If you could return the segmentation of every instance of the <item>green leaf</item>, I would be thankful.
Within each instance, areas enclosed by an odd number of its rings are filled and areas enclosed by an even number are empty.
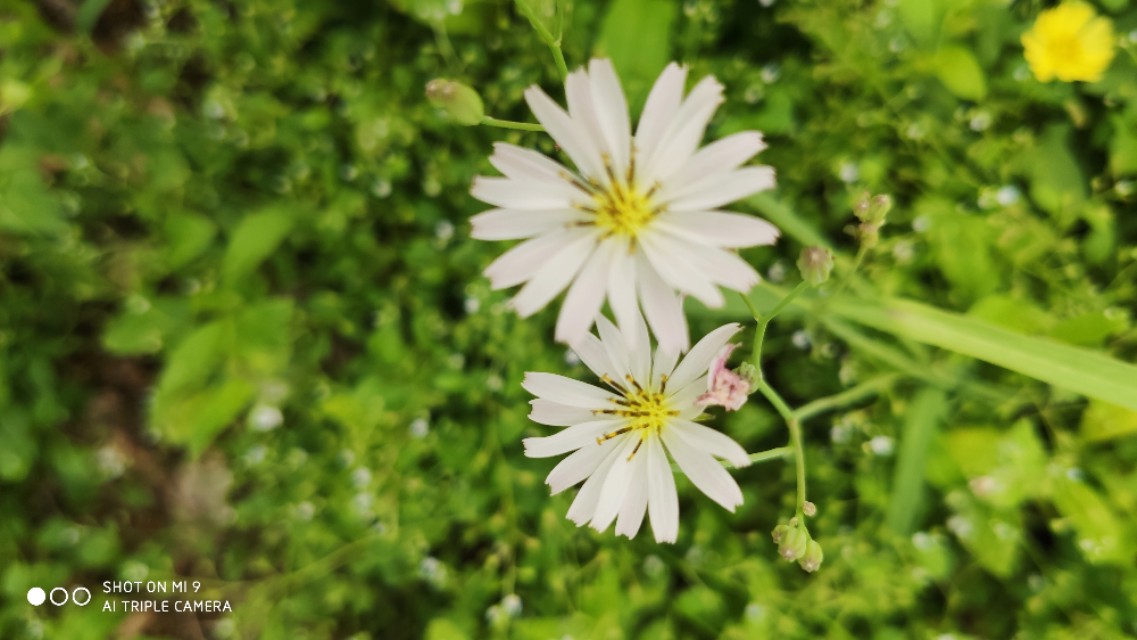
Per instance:
[[[157,396],[174,393],[183,389],[202,386],[208,381],[224,358],[226,352],[225,343],[226,324],[221,321],[215,321],[199,328],[182,340],[169,356],[157,386]]]
[[[225,427],[233,423],[247,407],[255,394],[255,388],[245,380],[230,379],[218,385],[187,393],[179,393],[171,397],[156,397],[152,416],[153,428],[164,438],[178,445],[187,446],[193,456],[197,457]]]
[[[645,98],[652,83],[671,59],[671,30],[677,14],[678,6],[676,2],[653,0],[615,0],[611,5],[601,27],[595,49],[597,56],[610,57],[619,74],[630,105],[634,113]]]
[[[81,33],[90,35],[92,33],[97,23],[99,18],[111,0],[84,0],[76,15],[75,22],[76,26]]]
[[[191,311],[189,302],[180,298],[158,299],[149,304],[145,310],[138,312],[128,309],[109,323],[102,336],[103,345],[109,352],[119,355],[135,355],[156,353],[162,349],[168,336],[177,330],[190,315]]]
[[[1095,564],[1127,564],[1131,562],[1137,550],[1132,544],[1128,544],[1132,539],[1129,531],[1107,501],[1100,496],[1096,491],[1081,480],[1079,474],[1056,469],[1052,476],[1052,498],[1055,506],[1075,530],[1078,547],[1089,562]]]
[[[245,278],[265,259],[276,249],[295,224],[296,217],[291,211],[280,208],[271,208],[251,215],[242,220],[235,231],[228,247],[222,266],[222,275],[227,282],[232,283]]]
[[[830,312],[846,319],[907,339],[932,345],[997,365],[1064,389],[1131,409],[1137,409],[1137,366],[1114,359],[1105,354],[1056,342],[1048,339],[1027,336],[995,326],[981,320],[943,311],[916,302],[895,299],[878,302],[844,298],[832,300],[828,307]]]
[[[927,49],[933,48],[938,38],[945,11],[943,0],[899,0],[897,7],[901,22],[920,47]]]
[[[895,468],[891,494],[886,517],[886,521],[892,530],[903,535],[911,533],[924,505],[924,476],[929,447],[947,412],[946,394],[941,389],[925,388],[918,393],[906,412],[904,429],[901,435],[899,452]]]
[[[1068,143],[1069,127],[1056,125],[1048,128],[1042,136],[1039,145],[1033,154],[1030,167],[1031,179],[1030,192],[1033,199],[1044,209],[1058,217],[1063,226],[1073,223],[1076,219],[1076,208],[1080,207],[1086,200],[1088,188],[1087,181],[1080,164],[1074,156]]]
[[[1098,401],[1091,401],[1082,417],[1080,430],[1082,438],[1091,442],[1108,440],[1137,434],[1137,411]]]
[[[938,51],[935,58],[935,68],[938,77],[951,93],[960,98],[973,101],[980,101],[986,96],[987,86],[985,74],[971,51],[959,45],[946,45]]]
[[[29,149],[9,143],[0,147],[0,230],[21,234],[41,234],[54,235],[66,229],[66,224],[61,215],[61,208],[57,200],[44,184],[39,172],[37,154]],[[16,127],[17,118],[13,118],[12,128]]]
[[[206,250],[211,244],[216,233],[216,225],[207,218],[196,214],[176,214],[171,216],[165,221],[164,230],[168,249],[165,255],[168,268],[175,270],[185,265]]]

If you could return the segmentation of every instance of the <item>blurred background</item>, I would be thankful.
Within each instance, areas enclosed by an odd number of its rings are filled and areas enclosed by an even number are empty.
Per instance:
[[[910,638],[1120,638],[1137,636],[1137,413],[951,353],[800,308],[775,322],[767,338],[766,373],[794,406],[826,398],[805,424],[814,535],[825,547],[826,564],[813,576],[779,559],[768,532],[793,512],[793,466],[774,461],[735,472],[747,500],[735,515],[719,509],[680,477],[681,532],[674,546],[578,529],[564,517],[574,492],[550,498],[543,480],[553,463],[524,458],[520,438],[549,432],[528,420],[522,372],[538,369],[588,379],[583,367],[551,339],[555,308],[521,322],[479,272],[508,245],[470,240],[468,218],[484,208],[467,194],[472,176],[493,173],[485,159],[498,139],[555,153],[546,135],[456,126],[423,100],[425,82],[443,76],[475,86],[493,117],[529,121],[521,91],[536,82],[561,99],[553,58],[510,1],[436,0],[4,0],[0,15],[0,637],[9,638]],[[562,4],[564,49],[571,68],[595,54],[612,55],[635,104],[669,59],[723,81],[727,97],[708,134],[764,130],[780,186],[736,207],[774,220],[787,232],[778,247],[743,251],[774,287],[798,282],[794,261],[803,245],[820,237],[848,259],[854,252],[852,206],[863,191],[891,194],[897,204],[864,266],[859,291],[913,299],[1028,335],[1135,360],[1137,284],[1137,13],[1129,0],[1103,0],[1094,6],[1115,25],[1117,57],[1098,83],[1039,83],[1023,58],[1020,36],[1047,2],[994,0],[579,0]],[[200,580],[203,595],[232,603],[224,613],[101,612],[103,580],[180,580]],[[785,428],[770,407],[758,399],[715,423],[753,452],[785,444]],[[89,587],[93,606],[30,606],[25,593],[33,587]],[[688,306],[694,336],[747,313],[734,303],[721,311]]]

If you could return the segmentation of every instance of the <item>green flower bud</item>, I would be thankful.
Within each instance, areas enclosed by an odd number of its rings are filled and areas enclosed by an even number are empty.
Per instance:
[[[774,544],[780,544],[790,528],[786,524],[781,524],[774,528],[771,534]]]
[[[893,205],[891,197],[886,194],[881,194],[870,197],[868,193],[864,193],[858,199],[854,205],[854,215],[862,222],[868,224],[873,224],[878,227],[883,224],[887,216]]]
[[[778,550],[780,556],[788,560],[796,560],[802,557],[806,554],[810,538],[808,532],[802,527],[792,527],[783,536]]]
[[[805,552],[799,560],[799,564],[804,571],[811,573],[817,571],[823,562],[824,555],[821,545],[814,540],[810,539],[807,544]]]
[[[737,368],[736,373],[750,384],[751,388],[756,388],[758,381],[762,378],[757,368],[751,362],[744,362]]]
[[[800,254],[797,264],[804,280],[814,287],[821,285],[828,280],[834,265],[833,255],[827,250],[820,247],[806,247]]]
[[[481,123],[485,115],[483,102],[479,95],[473,88],[461,83],[444,79],[433,79],[426,86],[426,97],[431,104],[443,110],[452,120],[461,125],[474,126]]]
[[[805,501],[803,504],[803,514],[806,516],[811,517],[815,516],[817,512],[817,508],[815,504],[809,501]]]

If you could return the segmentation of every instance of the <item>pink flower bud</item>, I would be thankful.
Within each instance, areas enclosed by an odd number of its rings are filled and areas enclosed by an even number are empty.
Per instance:
[[[750,381],[727,368],[726,362],[732,352],[738,345],[734,344],[726,344],[711,363],[707,377],[708,391],[696,398],[696,404],[701,407],[720,405],[730,411],[736,411],[746,402],[751,390],[751,385]]]

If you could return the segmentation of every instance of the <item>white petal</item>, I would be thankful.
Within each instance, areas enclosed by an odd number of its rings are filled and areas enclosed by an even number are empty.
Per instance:
[[[605,155],[610,156],[605,138],[595,106],[592,93],[593,89],[592,84],[587,72],[582,68],[569,74],[565,82],[566,97],[569,115],[572,119],[585,134],[585,138],[578,141],[580,145],[587,147],[587,152],[595,155],[600,159],[603,167],[603,160]],[[606,182],[607,171],[604,171],[602,182]]]
[[[687,69],[673,62],[666,67],[654,84],[648,96],[635,134],[636,162],[641,168],[653,154],[661,140],[666,129],[671,122],[682,101]]]
[[[528,317],[546,305],[568,286],[583,264],[594,251],[596,244],[596,234],[591,234],[570,243],[551,256],[547,256],[545,263],[538,269],[510,303],[522,318]]]
[[[480,240],[509,240],[526,238],[551,232],[561,228],[566,228],[577,222],[587,220],[587,216],[580,210],[570,209],[547,211],[525,211],[506,209],[493,209],[474,216],[470,221],[472,226],[471,237]]]
[[[586,131],[538,87],[534,85],[525,91],[524,96],[535,116],[560,147],[565,151],[583,175],[601,180],[604,175],[603,166],[598,152],[590,142]]]
[[[620,419],[614,420],[608,419],[588,422],[577,424],[564,429],[550,436],[542,437],[525,438],[522,442],[525,450],[525,456],[533,458],[546,458],[560,455],[589,446],[598,446],[597,438],[617,430],[624,421]]]
[[[489,159],[492,165],[508,177],[521,182],[536,181],[546,184],[572,184],[570,180],[575,177],[570,170],[554,160],[533,150],[498,141],[494,146],[494,152]],[[581,196],[587,197],[586,193],[580,191]]]
[[[673,212],[668,211],[660,215],[654,222],[659,228],[700,240],[704,243],[727,248],[736,248],[774,244],[779,236],[779,230],[772,224],[758,217],[736,213],[715,211],[681,212]]]
[[[550,486],[551,494],[555,495],[581,482],[596,472],[603,461],[613,448],[611,440],[602,445],[595,444],[580,449],[565,458],[555,466],[546,479],[546,483]]]
[[[645,516],[649,495],[649,481],[647,475],[647,453],[642,446],[640,450],[631,460],[630,479],[625,497],[619,511],[616,526],[616,533],[633,539],[638,532]]]
[[[604,301],[615,241],[609,240],[601,243],[593,254],[586,262],[568,291],[561,307],[555,331],[555,340],[572,345],[579,341],[586,335],[601,307]]]
[[[648,348],[646,342],[640,343],[640,332],[636,331],[635,323],[639,313],[636,291],[636,263],[635,256],[621,242],[613,256],[608,283],[608,301],[617,323],[623,332],[629,348],[633,353],[639,348]]]
[[[726,460],[736,467],[747,467],[750,463],[750,458],[744,448],[731,438],[723,433],[707,426],[686,420],[675,420],[669,423],[669,427],[677,432],[688,445],[710,454]]]
[[[664,375],[670,378],[679,357],[679,351],[666,348],[661,345],[656,350],[653,360],[652,383],[654,387],[658,388]]]
[[[532,410],[528,417],[534,422],[549,426],[565,427],[594,420],[597,416],[589,409],[566,405],[552,401],[538,398],[530,401]]]
[[[631,136],[628,115],[628,107],[615,70],[609,59],[593,59],[590,63],[589,68],[595,112],[606,143],[605,146],[611,155],[616,175],[625,176],[629,165]]]
[[[738,505],[742,504],[743,498],[741,491],[733,477],[709,454],[691,447],[673,430],[665,428],[662,434],[668,451],[684,473],[699,490],[728,510],[733,512]]]
[[[572,349],[589,369],[599,377],[607,376],[615,380],[620,378],[623,374],[612,363],[608,353],[600,340],[593,335],[586,333],[578,342],[573,345]]]
[[[484,275],[490,279],[493,290],[506,288],[529,280],[548,261],[549,256],[557,252],[562,248],[582,238],[594,235],[592,230],[580,228],[555,231],[524,242],[512,248],[500,256],[484,270]]]
[[[674,117],[663,134],[662,141],[656,148],[644,167],[644,184],[650,185],[658,181],[659,176],[671,174],[688,161],[696,150],[703,136],[707,125],[722,100],[722,87],[713,76],[707,76],[698,83],[675,113]]]
[[[766,145],[761,134],[755,131],[743,131],[718,140],[697,151],[686,163],[670,174],[660,175],[658,179],[666,185],[674,177],[676,183],[683,184],[695,183],[713,175],[735,169],[764,149]],[[661,192],[661,199],[668,198]]]
[[[606,530],[616,518],[623,503],[630,484],[642,479],[635,478],[632,474],[633,467],[629,457],[639,441],[639,437],[626,437],[620,451],[620,456],[614,462],[604,483],[594,516],[590,524],[596,530],[602,532]]]
[[[606,443],[607,455],[600,464],[592,473],[584,484],[568,510],[567,517],[579,526],[585,525],[593,518],[607,475],[623,449],[617,443],[623,441],[618,439]]]
[[[668,388],[678,392],[693,381],[707,373],[710,363],[719,351],[736,333],[742,329],[742,325],[735,323],[729,323],[718,328],[708,334],[698,342],[676,368],[668,383]]]
[[[677,419],[685,420],[693,420],[704,413],[704,407],[698,404],[697,400],[705,391],[707,377],[704,375],[697,378],[690,383],[672,393],[670,397],[671,406],[678,411]],[[670,383],[667,388],[671,390]]]
[[[644,314],[661,347],[677,355],[689,347],[688,328],[680,299],[671,286],[667,284],[649,262],[643,252],[639,252],[637,256],[639,293],[643,306]]]
[[[610,401],[614,396],[608,391],[592,385],[556,374],[540,372],[527,372],[522,383],[523,388],[539,398],[548,400],[569,406],[591,409],[607,408],[612,406]]]
[[[692,262],[684,247],[680,246],[678,252],[669,250],[674,244],[668,244],[666,248],[659,240],[660,232],[643,231],[638,235],[638,239],[649,262],[664,281],[669,285],[700,300],[704,305],[714,308],[721,307],[724,302],[723,296],[708,275]]]
[[[658,438],[652,437],[646,444],[646,460],[648,471],[649,499],[649,514],[654,535],[657,542],[666,543],[675,543],[678,533],[678,519],[679,511],[678,498],[671,469],[665,452]]]
[[[606,317],[599,315],[596,320],[596,324],[601,341],[612,363],[618,369],[618,374],[612,378],[622,384],[626,375],[631,374],[631,358],[623,335]]]
[[[773,168],[768,166],[753,166],[739,169],[726,173],[718,174],[694,184],[675,190],[666,201],[667,211],[695,211],[712,209],[771,188],[775,185],[775,177]]]
[[[478,176],[473,181],[470,194],[479,200],[498,207],[522,210],[543,210],[572,208],[573,202],[588,199],[577,188],[565,183],[558,185],[528,183],[507,178]]]
[[[687,238],[676,236],[660,228],[653,236],[654,241],[662,251],[675,255],[681,254],[712,282],[737,291],[748,292],[761,280],[755,269],[736,254],[720,248],[687,241]]]

